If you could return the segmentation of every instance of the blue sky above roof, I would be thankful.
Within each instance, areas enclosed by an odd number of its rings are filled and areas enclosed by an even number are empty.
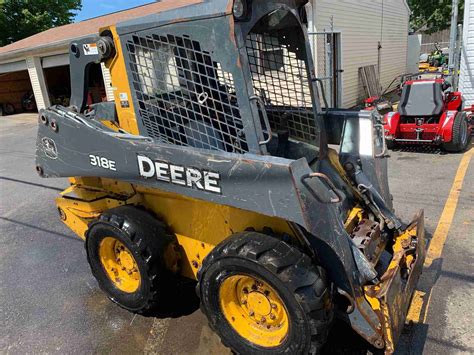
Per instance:
[[[127,9],[153,2],[152,0],[83,0],[82,2],[83,6],[81,11],[76,15],[76,21],[80,21],[88,19]]]

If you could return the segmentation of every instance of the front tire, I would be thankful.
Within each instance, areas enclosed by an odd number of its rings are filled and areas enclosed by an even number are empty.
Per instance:
[[[180,261],[180,255],[175,235],[168,231],[165,225],[146,211],[130,206],[122,206],[104,212],[99,219],[91,224],[87,232],[85,245],[88,259],[92,273],[97,280],[100,287],[114,303],[130,311],[145,314],[156,306],[159,301],[160,287],[169,282],[174,272],[176,272]]]
[[[242,232],[230,237],[216,247],[206,258],[198,275],[197,292],[201,300],[201,309],[208,319],[210,327],[220,336],[223,344],[239,354],[317,354],[325,342],[333,319],[333,305],[324,270],[320,267],[313,264],[310,258],[297,249],[282,241],[264,234],[253,232]]]
[[[467,147],[469,143],[469,133],[467,117],[465,112],[459,112],[455,115],[452,131],[452,138],[451,142],[444,143],[443,146],[444,149],[449,152],[460,152],[464,151]]]

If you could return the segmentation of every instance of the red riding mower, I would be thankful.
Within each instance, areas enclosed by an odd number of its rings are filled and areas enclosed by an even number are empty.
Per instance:
[[[391,103],[387,100],[386,100],[381,96],[372,96],[370,97],[364,101],[365,106],[364,109],[369,111],[376,110],[382,115],[384,115],[389,112],[393,111],[393,107]]]
[[[462,94],[458,92],[447,92],[451,85],[443,79],[433,79],[429,80],[408,80],[403,87],[400,101],[397,112],[390,112],[384,116],[385,135],[388,149],[392,149],[401,144],[441,145],[448,152],[461,152],[467,148],[470,137],[470,127],[467,113],[462,110]]]

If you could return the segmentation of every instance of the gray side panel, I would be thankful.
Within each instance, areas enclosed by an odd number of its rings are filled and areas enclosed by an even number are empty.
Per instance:
[[[241,155],[222,152],[214,152],[153,142],[137,139],[122,139],[111,132],[95,128],[92,121],[88,119],[88,126],[71,118],[54,115],[60,135],[52,131],[48,126],[40,125],[37,152],[37,164],[42,166],[45,177],[94,176],[113,178],[181,194],[196,198],[292,220],[300,224],[305,224],[295,191],[294,178],[291,173],[293,166],[298,165],[306,166],[306,173],[311,172],[305,161],[292,161],[279,158]],[[203,172],[216,172],[220,175],[219,182],[221,193],[208,192],[176,184],[159,181],[156,177],[147,179],[140,177],[137,156],[146,157],[154,161],[170,163],[177,166],[197,169]],[[114,162],[115,171],[90,165],[90,155],[102,157]],[[48,155],[42,140],[44,137],[51,138],[57,148],[57,158],[53,159]],[[319,191],[323,199],[327,193],[322,185]]]
[[[111,178],[172,192],[200,199],[282,218],[300,225],[316,238],[312,237],[310,243],[312,247],[323,252],[319,256],[335,283],[340,287],[351,293],[357,292],[359,281],[351,249],[351,240],[344,229],[340,215],[340,204],[327,203],[335,196],[322,181],[316,178],[302,179],[311,171],[305,159],[294,161],[280,158],[250,154],[235,154],[223,152],[210,152],[205,150],[161,144],[143,137],[118,134],[107,129],[99,123],[80,115],[58,108],[53,108],[41,113],[47,118],[48,124],[39,124],[36,158],[36,163],[44,177],[94,176]],[[158,180],[156,174],[146,180],[141,176],[138,162],[139,156],[163,164],[171,164],[175,167],[199,170],[203,177],[210,173],[214,174],[219,190],[205,191],[183,181],[182,177],[173,183]],[[108,167],[99,167],[96,160],[104,158]],[[49,124],[54,121],[58,130],[53,130]],[[113,161],[113,169],[109,168]]]

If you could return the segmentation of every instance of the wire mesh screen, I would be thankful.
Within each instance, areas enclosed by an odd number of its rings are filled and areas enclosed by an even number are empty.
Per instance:
[[[200,43],[186,36],[162,35],[142,36],[134,35],[127,44],[133,81],[133,87],[137,98],[139,115],[148,136],[176,145],[184,145],[207,149],[242,153],[248,151],[239,110],[234,82],[232,74],[223,70],[220,64],[212,59],[210,53],[202,50]]]
[[[252,34],[248,35],[246,44],[254,88],[255,92],[264,99],[270,123],[273,129],[287,129],[292,138],[314,143],[316,136],[315,122],[312,107],[312,100],[307,71],[306,63],[297,52],[302,49],[285,44],[286,40],[285,35],[278,36],[265,34]]]
[[[324,91],[329,107],[335,107],[335,103],[333,102],[334,84],[334,42],[335,38],[333,33],[328,33],[322,32],[316,33],[309,33],[309,38],[313,55],[314,64],[316,72],[316,77],[321,80]],[[321,101],[323,107],[325,103]],[[322,97],[321,92],[319,97]]]

